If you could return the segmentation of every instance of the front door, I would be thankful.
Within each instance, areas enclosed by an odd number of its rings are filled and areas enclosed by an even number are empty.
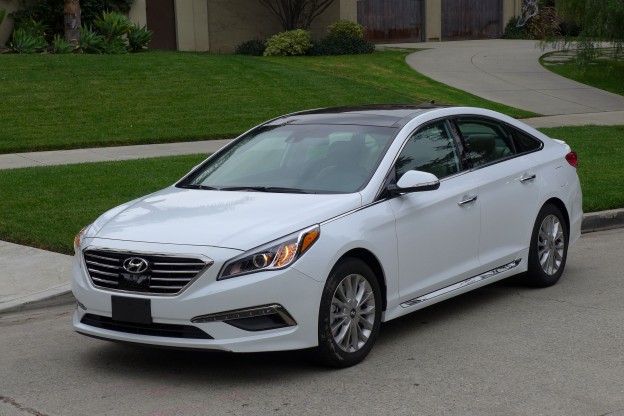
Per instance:
[[[420,129],[408,139],[396,163],[395,170],[397,178],[410,169],[432,173],[440,178],[440,188],[436,190],[410,193],[393,198],[389,202],[395,215],[398,250],[400,302],[404,302],[442,288],[477,274],[479,269],[478,246],[480,227],[480,202],[478,196],[478,186],[473,174],[463,170],[455,142],[445,121],[437,121]]]

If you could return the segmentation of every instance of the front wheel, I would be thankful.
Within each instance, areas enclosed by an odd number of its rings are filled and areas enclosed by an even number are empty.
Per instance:
[[[569,235],[565,220],[560,210],[554,205],[548,204],[541,209],[537,217],[532,234],[529,254],[528,267],[528,277],[531,284],[540,287],[545,287],[553,285],[558,281],[564,270],[567,256]]]
[[[318,332],[319,344],[317,350],[318,356],[322,362],[334,367],[346,367],[354,365],[363,360],[372,348],[378,335],[380,326],[382,304],[380,286],[374,274],[368,265],[359,259],[347,258],[338,263],[327,280],[320,303]]]

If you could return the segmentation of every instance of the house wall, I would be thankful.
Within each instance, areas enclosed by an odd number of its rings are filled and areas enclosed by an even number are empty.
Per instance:
[[[426,17],[425,26],[425,37],[426,41],[440,41],[442,37],[442,27],[441,29],[442,13],[441,8],[442,0],[425,0],[425,13]]]
[[[146,10],[146,0],[133,0],[133,4],[128,16],[131,21],[141,26],[147,25]]]
[[[508,22],[512,17],[519,17],[521,13],[522,0],[504,0],[503,7],[503,30]]]
[[[210,47],[209,42],[208,2],[204,0],[176,0],[175,5],[177,36],[178,50],[183,51],[208,51]]]
[[[13,29],[13,23],[12,19],[5,15],[4,21],[0,25],[0,47],[5,46],[8,41],[10,36]],[[19,7],[19,2],[16,0],[0,0],[0,9],[6,9],[6,15],[18,9]]]
[[[255,37],[265,38],[278,32],[280,26],[276,18],[270,14],[268,10],[257,1],[253,0],[210,0],[208,6],[208,23],[210,38],[209,51],[214,52],[233,52],[236,46]]]

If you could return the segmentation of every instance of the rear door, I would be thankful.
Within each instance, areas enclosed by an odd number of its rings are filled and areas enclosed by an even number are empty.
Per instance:
[[[523,249],[528,247],[537,209],[541,180],[531,154],[520,150],[503,124],[495,120],[475,117],[462,117],[455,120],[473,165],[473,172],[479,188],[481,225],[479,243],[479,257],[484,269],[489,270],[509,263],[517,259]]]

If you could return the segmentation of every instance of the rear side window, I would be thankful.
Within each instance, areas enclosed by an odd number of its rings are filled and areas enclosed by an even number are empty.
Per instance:
[[[502,125],[494,121],[477,119],[459,119],[456,122],[465,144],[468,152],[467,155],[475,168],[510,156],[516,153],[513,145]]]
[[[512,126],[508,126],[508,130],[512,136],[517,148],[520,153],[524,153],[533,151],[538,150],[542,147],[542,142],[535,138],[531,136]]]

